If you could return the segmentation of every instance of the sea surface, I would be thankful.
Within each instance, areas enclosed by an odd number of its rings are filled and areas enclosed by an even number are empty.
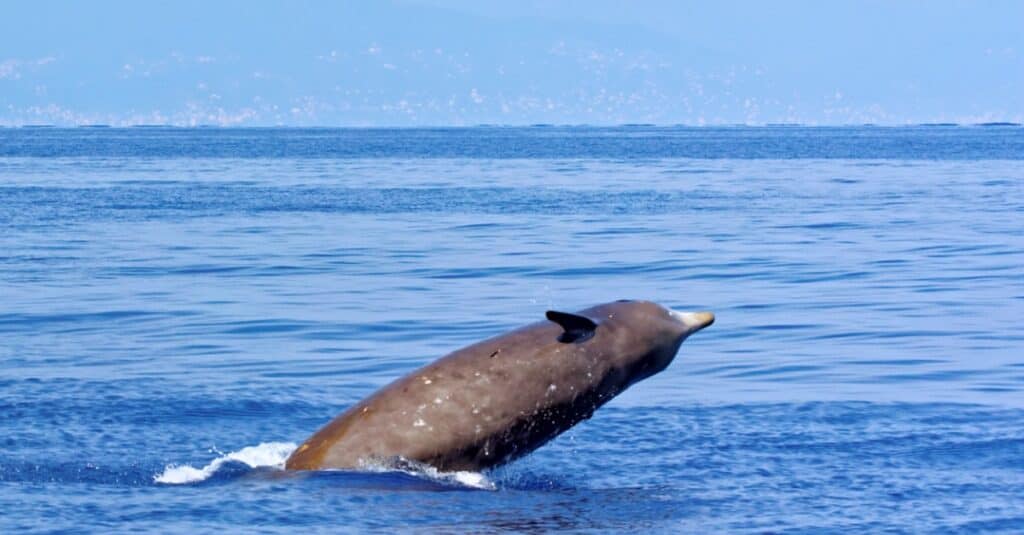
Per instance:
[[[310,533],[393,532],[945,532],[1024,532],[1024,127],[1004,126],[659,128],[640,125],[612,128],[537,126],[526,128],[402,129],[0,128],[0,532]],[[651,299],[677,309],[714,310],[717,323],[689,339],[667,371],[634,386],[586,421],[521,461],[484,474],[379,470],[288,473],[281,468],[287,453],[344,408],[395,378],[464,345],[543,318],[546,309],[572,310],[620,298]]]

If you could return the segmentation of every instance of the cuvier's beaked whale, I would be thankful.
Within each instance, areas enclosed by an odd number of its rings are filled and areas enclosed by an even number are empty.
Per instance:
[[[714,315],[709,312],[686,313],[673,311],[649,301],[617,301],[570,313],[547,311],[547,321],[535,323],[458,350],[397,380],[346,410],[295,450],[285,464],[287,469],[306,470],[361,467],[369,463],[386,463],[401,459],[425,463],[441,470],[483,470],[524,456],[591,415],[596,409],[633,384],[666,368],[687,336],[713,323]]]

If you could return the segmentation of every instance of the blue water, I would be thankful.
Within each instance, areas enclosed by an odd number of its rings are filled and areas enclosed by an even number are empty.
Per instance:
[[[925,532],[1024,531],[1024,127],[801,128],[635,128],[319,129],[0,129],[0,530],[204,532],[250,530],[481,532],[518,531]],[[648,298],[675,308],[715,310],[717,323],[688,340],[671,368],[629,390],[585,422],[521,461],[484,475],[484,480],[401,472],[284,473],[278,466],[287,452],[342,409],[399,375],[468,343],[541,318],[548,307],[571,310],[620,298]]]

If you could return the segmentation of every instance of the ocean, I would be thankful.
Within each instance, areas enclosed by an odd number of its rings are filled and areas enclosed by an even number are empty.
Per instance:
[[[1014,126],[814,127],[576,127],[536,126],[425,129],[0,128],[0,531],[7,532],[517,532],[1021,532],[1024,523],[1024,128]],[[347,406],[408,371],[468,344],[542,318],[546,309],[572,310],[623,298],[653,300],[673,308],[715,311],[717,323],[690,338],[668,370],[636,385],[580,425],[520,461],[481,475],[391,471],[290,473],[281,469],[288,452]]]

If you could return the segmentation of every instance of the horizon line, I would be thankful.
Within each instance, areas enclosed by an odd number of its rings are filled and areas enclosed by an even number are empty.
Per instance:
[[[591,128],[595,129],[610,128],[691,128],[695,129],[710,128],[901,128],[924,127],[940,128],[969,127],[1022,127],[1024,123],[1009,121],[988,121],[976,123],[937,122],[907,123],[847,123],[825,124],[790,123],[744,123],[700,124],[674,123],[628,123],[606,124],[572,123],[557,124],[552,123],[510,124],[482,123],[469,125],[442,124],[428,125],[239,125],[204,124],[189,125],[166,123],[145,123],[113,125],[102,123],[86,123],[70,125],[42,123],[0,124],[0,129],[145,129],[336,129],[354,129],[370,130],[375,129],[402,130],[450,129],[499,128]]]

